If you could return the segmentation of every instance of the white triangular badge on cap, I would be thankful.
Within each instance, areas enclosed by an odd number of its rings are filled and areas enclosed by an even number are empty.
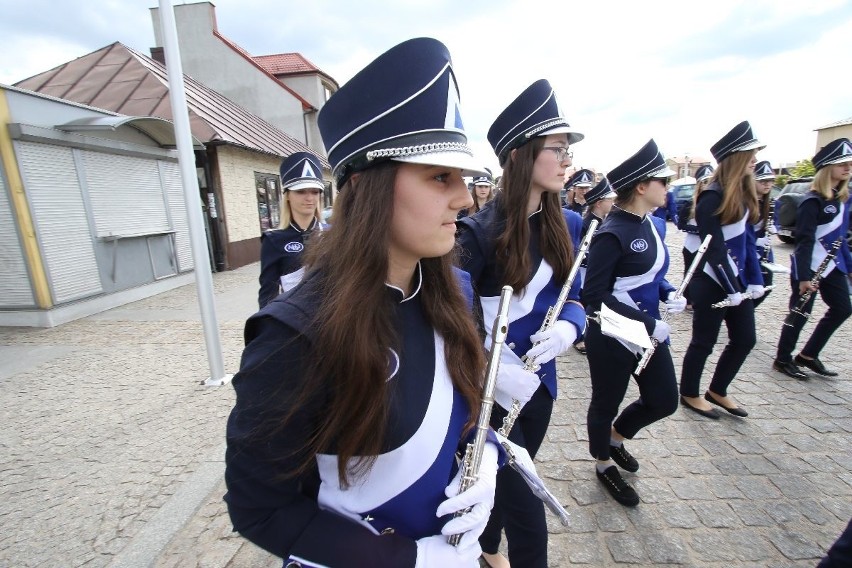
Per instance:
[[[460,102],[459,95],[451,73],[448,79],[448,91],[446,113],[445,117],[444,128],[449,129],[465,130],[464,129],[459,108]]]
[[[320,176],[315,172],[309,160],[304,160],[302,172],[301,177],[304,178],[315,178],[319,179]]]
[[[843,156],[848,156],[852,155],[852,146],[851,144],[847,142],[843,142],[840,154]]]

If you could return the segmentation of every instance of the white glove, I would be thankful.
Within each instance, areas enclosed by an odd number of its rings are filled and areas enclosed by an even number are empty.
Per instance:
[[[673,291],[668,294],[667,299],[665,303],[667,312],[672,313],[680,313],[685,309],[687,302],[686,298],[682,296],[678,298],[675,298],[677,291]]]
[[[652,337],[660,343],[664,342],[668,338],[670,334],[671,329],[669,324],[664,321],[660,320],[656,320],[654,329],[652,333]]]
[[[442,535],[437,536],[425,537],[416,541],[417,549],[415,568],[445,568],[449,566],[458,566],[468,568],[479,568],[478,558],[482,553],[477,541],[476,547],[463,551],[447,542],[447,537]]]
[[[755,241],[756,246],[760,248],[765,248],[767,245],[769,241],[769,237],[760,237],[762,238],[757,238]]]
[[[440,517],[470,508],[467,512],[448,521],[441,530],[445,540],[450,535],[463,534],[456,548],[456,555],[463,555],[466,559],[468,553],[475,553],[470,557],[475,561],[482,554],[478,539],[487,525],[494,502],[494,496],[498,466],[498,451],[495,445],[489,442],[485,444],[477,481],[463,493],[458,494],[463,472],[461,468],[444,492],[449,497],[437,507],[436,515]],[[461,565],[450,562],[442,564],[433,564],[438,567]],[[418,540],[418,553],[417,566],[420,566],[420,545]],[[423,563],[424,567],[433,565]],[[429,545],[437,549],[437,545]]]
[[[773,224],[771,224],[766,227],[766,233],[769,235],[773,235],[777,234],[778,230],[776,226]]]
[[[539,333],[533,334],[530,338],[533,345],[526,354],[526,358],[534,358],[537,365],[541,365],[550,361],[570,347],[577,338],[577,331],[574,325],[567,321],[561,320],[557,320],[549,330]]]
[[[737,306],[741,304],[743,300],[743,295],[739,292],[735,292],[735,293],[727,295],[727,299],[729,303],[729,307],[733,307]]]
[[[531,398],[541,384],[539,377],[533,372],[524,370],[523,365],[517,356],[507,357],[516,361],[516,363],[507,363],[505,352],[510,350],[506,348],[501,359],[501,364],[498,370],[497,381],[495,386],[494,397],[498,405],[507,410],[511,408],[512,400],[518,400],[522,408]]]
[[[755,284],[751,284],[747,286],[746,295],[753,299],[758,299],[765,294],[765,290],[764,286]]]

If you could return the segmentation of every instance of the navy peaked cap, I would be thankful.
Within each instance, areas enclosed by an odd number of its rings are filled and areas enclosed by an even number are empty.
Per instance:
[[[766,180],[770,179],[775,180],[776,175],[769,161],[761,161],[756,163],[754,170],[755,181]]]
[[[492,176],[486,173],[486,175],[479,176],[473,177],[473,185],[483,185],[494,186],[493,180]]]
[[[818,170],[825,166],[852,161],[852,144],[848,138],[839,138],[828,143],[817,152],[812,159],[813,166]]]
[[[607,177],[603,177],[593,188],[587,191],[584,197],[587,204],[591,205],[603,199],[614,198],[617,196],[610,183]]]
[[[709,165],[701,165],[697,170],[695,176],[697,182],[710,178],[714,175],[715,171],[713,167]]]
[[[724,159],[733,153],[751,150],[759,150],[765,148],[765,145],[758,141],[753,134],[752,129],[748,121],[743,121],[734,127],[711,147],[710,151],[717,163],[719,163]]]
[[[564,189],[569,189],[573,187],[590,187],[594,184],[595,174],[591,170],[585,169],[579,169],[569,179],[567,183],[565,184]]]
[[[431,38],[414,38],[393,47],[370,63],[332,95],[319,112],[318,125],[336,181],[341,184],[354,172],[361,171],[380,161],[389,160],[443,166],[463,169],[463,175],[478,175],[484,172],[480,162],[474,159],[468,144],[459,109],[459,93],[448,50],[441,42]]]
[[[280,165],[280,174],[283,191],[313,188],[324,189],[324,183],[321,164],[319,158],[311,152],[296,152],[285,158]]]
[[[611,185],[615,191],[630,187],[639,181],[651,178],[668,178],[676,173],[668,167],[654,140],[652,138],[635,154],[611,170],[607,176]]]
[[[569,145],[578,142],[585,137],[571,128],[561,111],[550,83],[545,79],[540,79],[523,91],[497,118],[489,129],[487,137],[499,160],[500,166],[504,164],[511,150],[521,147],[534,137],[567,132]]]

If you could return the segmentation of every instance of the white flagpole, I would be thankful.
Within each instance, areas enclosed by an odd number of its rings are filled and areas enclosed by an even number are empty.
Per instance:
[[[193,148],[174,13],[171,0],[159,0],[159,14],[163,39],[170,98],[176,137],[179,163],[181,172],[188,219],[189,233],[194,264],[198,298],[210,371],[210,376],[202,383],[209,386],[219,386],[228,383],[233,375],[225,375],[219,328],[216,315],[210,263],[207,248]]]

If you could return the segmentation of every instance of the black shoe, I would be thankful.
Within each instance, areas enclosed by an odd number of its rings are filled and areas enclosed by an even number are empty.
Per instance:
[[[685,398],[681,395],[680,401],[682,406],[683,406],[707,418],[716,420],[720,419],[720,415],[715,409],[705,410],[693,406],[687,402]]]
[[[818,358],[810,359],[805,359],[800,355],[796,355],[794,359],[795,364],[801,367],[806,367],[823,376],[831,377],[838,376],[838,373],[833,371],[828,370]]]
[[[744,409],[740,407],[729,407],[725,406],[712,397],[707,391],[704,396],[705,400],[711,403],[721,407],[729,413],[736,416],[743,417],[748,417],[748,412]]]
[[[796,364],[791,361],[785,362],[781,362],[776,359],[773,363],[772,368],[777,371],[798,380],[808,380],[808,375],[801,370]]]
[[[623,443],[621,445],[617,446],[610,445],[610,455],[613,461],[624,470],[635,473],[639,470],[639,463],[626,449]]]
[[[618,471],[617,467],[613,465],[605,469],[603,473],[596,470],[596,474],[598,478],[614,499],[623,505],[633,507],[639,504],[640,500],[638,495],[632,487],[623,479]]]
[[[580,354],[585,355],[587,354],[587,350],[584,343],[580,342],[581,343],[574,344],[573,346]]]

